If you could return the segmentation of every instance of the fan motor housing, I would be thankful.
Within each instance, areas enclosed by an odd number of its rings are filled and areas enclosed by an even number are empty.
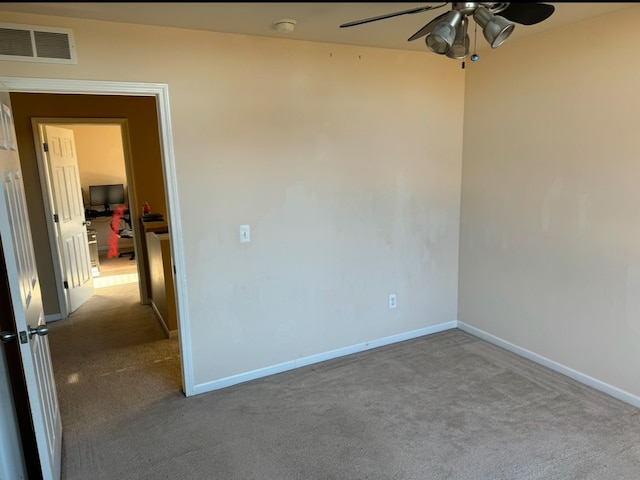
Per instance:
[[[452,2],[452,9],[460,11],[461,14],[466,15],[472,15],[478,6],[482,6],[488,9],[491,13],[495,14],[500,12],[504,10],[509,6],[509,2]]]

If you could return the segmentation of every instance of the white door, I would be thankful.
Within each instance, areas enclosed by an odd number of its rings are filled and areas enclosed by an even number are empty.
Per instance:
[[[49,178],[48,187],[51,193],[53,214],[56,221],[57,244],[62,264],[62,273],[67,302],[67,313],[73,312],[94,294],[94,289],[84,207],[73,130],[51,125],[40,125],[40,135],[47,147],[44,153]]]
[[[0,238],[5,261],[12,306],[16,325],[16,337],[10,340],[19,342],[21,359],[32,417],[34,432],[44,480],[56,480],[60,478],[62,428],[50,355],[39,281],[36,267],[22,176],[18,154],[9,95],[0,83],[0,114],[2,126],[0,130],[0,183],[2,190],[0,194]]]

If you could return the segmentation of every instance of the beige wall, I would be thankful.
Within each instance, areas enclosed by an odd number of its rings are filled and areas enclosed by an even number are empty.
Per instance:
[[[638,112],[640,108],[638,55],[640,8],[635,8],[515,41],[482,56],[481,61],[468,67],[465,108],[460,269],[459,320],[635,396],[640,396],[640,143],[638,139]]]
[[[88,201],[89,185],[116,184],[124,184],[126,193],[127,183],[121,129],[119,125],[81,125],[64,125],[74,131],[74,135],[78,157],[78,163],[81,185],[84,191],[86,201]]]
[[[264,367],[456,320],[457,311],[458,239],[464,74],[458,62],[423,53],[375,49],[27,15],[3,14],[3,21],[73,28],[79,63],[73,66],[0,61],[0,71],[10,76],[152,82],[168,83],[187,279],[186,299],[192,338],[195,385]],[[242,224],[252,225],[252,243],[240,245],[238,227]],[[398,293],[398,309],[388,310],[388,294]]]

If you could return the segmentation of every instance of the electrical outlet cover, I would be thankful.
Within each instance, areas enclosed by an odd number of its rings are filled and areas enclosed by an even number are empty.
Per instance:
[[[389,297],[389,308],[392,309],[397,307],[397,298],[396,294],[390,294]]]

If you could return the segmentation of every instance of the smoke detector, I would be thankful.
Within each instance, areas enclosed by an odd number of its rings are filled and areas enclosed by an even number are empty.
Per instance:
[[[297,21],[293,19],[281,19],[274,22],[275,29],[280,33],[287,34],[293,32],[297,23]]]

